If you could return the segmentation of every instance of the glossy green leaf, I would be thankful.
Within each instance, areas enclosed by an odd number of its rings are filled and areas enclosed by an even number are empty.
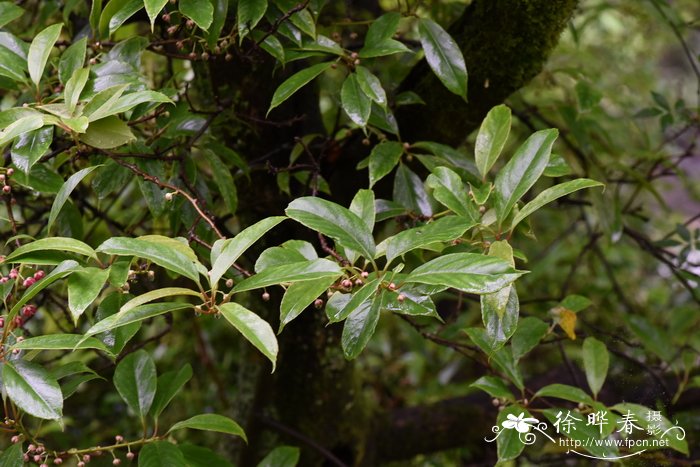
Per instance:
[[[61,390],[57,382],[44,368],[37,364],[26,360],[5,361],[2,370],[2,381],[8,397],[23,411],[37,418],[55,420],[61,419],[62,415],[63,401]]]
[[[133,256],[149,260],[171,271],[189,278],[198,283],[198,271],[193,261],[184,254],[168,246],[158,242],[145,239],[121,237],[112,237],[100,245],[96,251],[111,255],[126,256]]]
[[[392,262],[396,258],[404,254],[413,250],[423,248],[435,243],[449,242],[461,237],[470,228],[475,224],[473,222],[458,216],[447,216],[422,226],[406,230],[386,239],[377,247],[378,255],[385,251],[388,262]]]
[[[374,257],[376,248],[372,234],[363,220],[347,209],[337,204],[316,197],[301,197],[291,202],[285,211],[289,217],[311,229],[321,233],[333,239],[342,246],[358,252],[366,258],[370,259]]]
[[[365,67],[357,66],[355,72],[356,78],[361,90],[365,93],[365,95],[382,107],[387,107],[387,99],[386,92],[383,87],[380,80]]]
[[[345,358],[349,360],[355,359],[364,349],[374,333],[380,316],[381,305],[383,298],[382,294],[376,294],[372,300],[366,300],[348,316],[345,321],[341,338],[342,347]]]
[[[380,44],[388,39],[391,39],[396,32],[401,18],[400,14],[392,11],[381,16],[372,22],[365,37],[365,47],[371,47]]]
[[[509,285],[493,293],[481,295],[480,299],[482,318],[489,340],[493,349],[500,348],[512,336],[516,329],[519,315],[519,301],[515,287]],[[488,255],[505,261],[514,268],[513,250],[507,241],[502,240],[491,243]]]
[[[145,304],[159,299],[185,295],[198,297],[200,300],[202,297],[201,293],[190,289],[178,287],[167,287],[165,288],[157,289],[147,292],[136,297],[125,304],[120,308],[119,313],[125,313],[135,308]]]
[[[52,334],[29,338],[15,343],[11,348],[22,350],[68,350],[97,349],[111,355],[111,351],[100,341],[92,337],[85,339],[83,335],[79,334]]]
[[[268,0],[239,0],[237,10],[237,25],[239,33],[239,42],[241,42],[250,31],[252,31],[259,22],[264,16],[268,6]]]
[[[183,421],[178,422],[171,427],[167,432],[170,433],[184,428],[216,432],[228,434],[241,437],[247,443],[247,439],[244,431],[236,422],[229,418],[216,414],[200,414]]]
[[[75,72],[66,83],[64,93],[65,104],[67,105],[70,112],[74,112],[75,109],[80,97],[89,77],[89,69],[85,68],[82,68],[75,71]]]
[[[31,115],[19,119],[10,124],[1,131],[0,132],[0,146],[3,146],[22,134],[36,130],[40,128],[44,125],[44,119],[38,115]]]
[[[385,141],[373,147],[369,157],[369,188],[373,187],[378,181],[390,173],[399,161],[404,151],[402,144],[395,141]]]
[[[468,335],[471,340],[487,355],[491,364],[514,384],[521,392],[524,388],[523,379],[518,366],[512,354],[510,347],[505,346],[495,351],[491,348],[485,328],[467,328],[464,332]]]
[[[168,2],[168,0],[144,0],[145,8],[150,21],[151,27],[151,33],[154,29],[154,25],[155,21],[162,10]]]
[[[552,384],[544,387],[537,391],[534,397],[552,397],[566,400],[578,403],[582,403],[592,405],[594,401],[591,397],[580,388],[562,384]]]
[[[99,18],[99,33],[101,37],[105,38],[111,35],[132,16],[144,7],[144,0],[110,0],[103,9]]]
[[[549,188],[538,194],[535,198],[520,209],[514,218],[511,224],[511,230],[515,228],[519,222],[526,218],[545,205],[557,199],[579,190],[586,188],[590,188],[603,185],[602,183],[588,179],[576,179]]]
[[[504,105],[500,105],[491,109],[482,123],[475,144],[475,159],[477,168],[483,179],[485,179],[487,174],[500,155],[507,140],[510,131],[511,123],[511,109]]]
[[[42,279],[36,282],[26,290],[20,299],[14,305],[9,314],[8,320],[14,318],[23,306],[26,304],[41,291],[56,281],[65,277],[80,269],[80,267],[76,261],[70,260],[66,260],[57,265],[53,270]]]
[[[384,290],[384,299],[382,305],[382,311],[386,311],[411,316],[430,316],[442,320],[438,313],[434,303],[430,295],[421,290],[421,286],[409,285],[404,285],[397,291]],[[401,300],[398,299],[399,295],[403,296]]]
[[[47,225],[47,231],[50,232],[52,227],[64,205],[68,200],[72,192],[83,179],[100,166],[93,166],[81,170],[73,174],[63,185],[57,194],[52,205]]]
[[[232,239],[218,240],[214,243],[211,254],[212,268],[210,272],[210,283],[214,288],[220,279],[235,262],[246,250],[266,233],[285,219],[283,216],[277,216],[264,219],[248,227],[239,233]]]
[[[74,324],[77,324],[79,318],[84,312],[98,297],[109,275],[109,269],[104,269],[89,267],[79,271],[74,272],[68,279],[68,305]]]
[[[90,146],[100,149],[109,149],[124,145],[135,140],[136,138],[126,123],[115,116],[112,116],[91,122],[85,133],[80,136],[80,141]]]
[[[453,253],[438,257],[416,268],[406,277],[405,281],[436,285],[443,285],[470,293],[479,294],[492,293],[510,284],[525,272],[513,269],[507,261],[484,255],[472,253]]]
[[[593,337],[589,337],[584,340],[582,351],[583,359],[583,364],[588,384],[594,396],[597,396],[605,381],[608,372],[609,362],[609,354],[605,344]]]
[[[99,92],[90,99],[82,110],[82,114],[87,117],[89,122],[96,121],[112,115],[111,111],[126,89],[128,85],[117,85],[105,89]]]
[[[292,96],[292,95],[319,75],[331,67],[334,62],[325,62],[323,63],[317,64],[304,69],[296,73],[283,82],[276,90],[273,95],[267,114],[273,109],[281,104]]]
[[[556,154],[552,154],[548,163],[543,173],[544,176],[549,177],[560,177],[571,174],[572,170],[566,161],[562,156]]]
[[[335,275],[321,279],[310,281],[295,282],[287,288],[280,305],[280,325],[279,332],[281,332],[285,325],[293,320],[332,285],[336,279]]]
[[[341,100],[342,106],[349,118],[357,125],[363,127],[367,124],[371,111],[371,99],[361,88],[356,73],[352,73],[347,76],[341,88]]]
[[[152,404],[155,394],[157,386],[156,369],[155,364],[150,356],[145,350],[141,349],[129,354],[120,361],[115,370],[113,380],[116,388],[122,398],[130,409],[143,420],[147,414]]]
[[[23,245],[15,249],[5,258],[5,262],[10,263],[22,263],[22,257],[31,253],[45,251],[65,251],[89,257],[96,257],[95,251],[88,245],[78,240],[62,237],[51,237],[34,241]]]
[[[10,1],[2,1],[0,4],[0,28],[20,17],[24,14],[24,10]]]
[[[238,203],[238,197],[235,183],[233,178],[229,169],[213,151],[208,150],[203,152],[211,168],[212,176],[229,214],[235,214]]]
[[[503,222],[510,212],[517,201],[531,188],[541,175],[548,162],[553,144],[559,132],[555,129],[548,129],[539,131],[531,135],[518,149],[514,155],[503,168],[499,171],[495,180],[496,209],[499,222]]]
[[[207,42],[210,49],[214,49],[216,46],[225,25],[228,16],[229,0],[212,0],[214,10],[212,22],[206,34]]]
[[[138,467],[185,467],[188,465],[182,453],[175,444],[165,441],[157,441],[151,443],[145,444],[139,452],[138,459]]]
[[[183,303],[173,303],[167,302],[165,303],[159,303],[143,305],[129,310],[125,312],[121,312],[111,315],[95,324],[85,332],[85,336],[90,336],[110,331],[133,323],[137,323],[167,313],[192,308],[192,305]]]
[[[457,214],[468,219],[475,220],[479,217],[474,204],[469,198],[464,184],[457,173],[446,167],[438,167],[426,178],[426,185],[432,189],[433,197],[442,204]]]
[[[54,45],[58,39],[63,25],[59,23],[49,26],[37,34],[32,41],[29,50],[27,58],[27,63],[30,77],[33,83],[38,87],[51,51]]]
[[[505,462],[517,458],[523,451],[525,444],[521,441],[519,432],[515,429],[506,429],[502,424],[511,418],[508,417],[523,418],[532,418],[532,415],[525,409],[517,405],[510,405],[499,411],[497,418],[497,424],[504,432],[496,439],[497,448],[498,462]]]
[[[425,189],[423,182],[418,175],[409,169],[407,165],[400,163],[395,174],[393,192],[393,200],[415,213],[428,217],[432,216],[433,212],[429,197]]]
[[[257,464],[257,467],[295,467],[299,461],[300,455],[300,449],[292,446],[278,446],[271,451],[264,459]]]
[[[365,224],[371,232],[374,228],[376,214],[375,211],[375,202],[374,191],[367,189],[362,189],[357,192],[352,201],[349,210],[365,222]]]
[[[285,264],[280,266],[272,267],[266,269],[257,274],[247,278],[237,284],[232,291],[235,293],[285,283],[305,281],[315,281],[330,278],[338,278],[342,273],[340,266],[335,262],[325,259],[316,259],[314,260]]]
[[[269,248],[262,252],[255,263],[255,272],[260,272],[270,267],[278,266],[291,263],[317,259],[318,256],[314,248],[310,243],[300,240],[290,240],[277,247]]]
[[[518,326],[511,339],[511,345],[514,359],[518,360],[538,345],[541,339],[548,333],[549,325],[540,319],[533,317],[526,317],[519,321]]]
[[[509,389],[507,384],[500,378],[492,376],[483,376],[470,385],[470,387],[474,387],[486,392],[491,396],[511,401],[515,400],[511,390]]]
[[[332,323],[344,320],[350,315],[361,309],[371,306],[372,300],[381,283],[381,279],[374,279],[364,285],[358,290],[351,294],[347,294],[342,301],[343,305],[337,307],[337,311],[332,311],[333,307],[327,313],[329,317],[329,321]]]
[[[447,89],[466,100],[467,94],[467,73],[465,61],[459,46],[441,26],[429,19],[420,19],[418,27],[421,44],[425,53],[425,58],[434,72]]]
[[[208,0],[179,0],[179,11],[185,16],[193,20],[199,28],[206,31],[212,23],[214,11],[212,3]]]
[[[275,370],[278,351],[278,344],[274,332],[268,323],[261,318],[256,314],[235,302],[231,302],[218,306],[219,310],[226,320],[235,328],[254,346],[270,360],[272,364],[272,373]]]
[[[121,95],[120,95],[106,114],[107,115],[114,115],[126,112],[143,103],[156,104],[160,104],[164,103],[169,104],[173,104],[172,100],[165,95],[156,91],[144,90]]]
[[[26,464],[24,464],[23,454],[24,456],[23,443],[16,443],[9,446],[4,450],[0,456],[0,467],[21,467]],[[2,4],[11,2],[2,2],[0,5],[0,20],[2,13]]]
[[[46,126],[42,128],[21,134],[15,140],[11,151],[12,163],[19,169],[27,174],[31,168],[46,152],[49,148],[53,140],[53,126]]]
[[[186,364],[179,369],[167,372],[158,377],[157,382],[157,389],[150,409],[150,413],[156,420],[175,396],[192,377],[192,368],[190,364]]]
[[[86,58],[87,42],[87,38],[83,36],[83,38],[73,43],[62,53],[59,61],[58,70],[59,80],[65,85],[74,76],[75,72],[83,67]]]
[[[219,454],[210,449],[188,443],[181,443],[177,446],[184,456],[188,467],[235,467],[230,462]]]
[[[5,77],[16,82],[24,82],[26,78],[25,72],[26,68],[26,60],[14,53],[3,45],[0,45],[0,77]]]

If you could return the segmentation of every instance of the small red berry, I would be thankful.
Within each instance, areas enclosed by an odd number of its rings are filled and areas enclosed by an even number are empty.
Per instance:
[[[353,284],[351,283],[353,282],[348,279],[346,279],[341,282],[342,287],[347,288],[351,288]]]
[[[5,324],[5,319],[4,317],[0,317],[0,328],[3,328]]]
[[[0,284],[3,284],[8,282],[9,281],[9,277],[5,276],[0,278]]]
[[[27,277],[23,282],[23,286],[25,287],[29,287],[35,284],[37,280],[32,277]]]
[[[388,288],[391,290],[395,290],[396,288],[396,284],[392,282],[388,285]]]
[[[35,280],[39,280],[45,277],[45,272],[42,270],[38,270],[33,276]]]
[[[321,309],[323,306],[323,300],[319,298],[314,301],[314,307],[317,309]]]
[[[15,328],[16,327],[21,327],[23,323],[23,321],[21,317],[20,316],[16,316],[14,319]]]
[[[18,271],[15,269],[11,269],[11,270],[9,273],[9,278],[12,279],[16,279],[18,276]]]

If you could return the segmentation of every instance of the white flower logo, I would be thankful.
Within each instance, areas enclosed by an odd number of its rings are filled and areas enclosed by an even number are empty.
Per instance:
[[[524,412],[521,412],[517,417],[512,414],[507,414],[507,419],[502,424],[503,428],[508,429],[516,429],[520,433],[528,433],[532,425],[530,424],[535,424],[539,422],[539,420],[535,418],[528,417],[524,419]]]

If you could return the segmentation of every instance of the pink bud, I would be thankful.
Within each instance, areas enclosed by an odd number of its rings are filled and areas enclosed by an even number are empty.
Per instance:
[[[35,280],[39,280],[45,277],[45,272],[42,270],[37,270],[39,271],[35,272],[34,276],[33,276]]]
[[[15,269],[11,269],[11,270],[9,273],[9,278],[12,279],[16,279],[18,276],[18,271]]]
[[[129,451],[126,455],[127,459],[129,460],[133,460],[135,456],[135,454],[133,452]]]
[[[36,279],[35,279],[32,277],[27,277],[23,282],[23,286],[25,287],[29,287],[36,283]]]

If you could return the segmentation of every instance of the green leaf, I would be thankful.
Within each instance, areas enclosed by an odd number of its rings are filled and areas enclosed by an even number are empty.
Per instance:
[[[238,203],[238,197],[234,180],[229,169],[213,151],[207,150],[203,152],[208,161],[212,172],[212,176],[227,209],[229,214],[235,214]]]
[[[199,446],[197,446],[187,443],[178,444],[178,447],[184,456],[188,467],[234,467],[231,463],[220,455],[210,449]]]
[[[290,263],[265,269],[259,273],[245,279],[239,283],[233,288],[232,292],[237,293],[278,284],[303,281],[314,281],[329,278],[337,279],[342,273],[340,266],[335,262],[325,259],[316,259],[314,260]]]
[[[399,53],[406,53],[412,51],[402,43],[393,39],[386,39],[386,40],[373,46],[364,46],[359,52],[359,57],[363,59],[372,58],[391,55]]]
[[[97,322],[89,330],[85,332],[85,336],[90,336],[110,331],[114,329],[134,323],[140,322],[167,313],[192,308],[192,305],[183,303],[154,303],[140,306],[129,310],[125,312],[119,312]]]
[[[383,87],[380,80],[366,68],[361,66],[357,66],[355,72],[356,78],[361,90],[373,101],[385,109],[387,105],[387,99],[386,92]]]
[[[520,433],[514,429],[507,429],[503,428],[503,423],[507,420],[509,415],[517,417],[523,416],[523,418],[531,418],[532,416],[527,410],[517,405],[510,405],[499,411],[497,418],[497,424],[504,432],[496,439],[497,447],[498,462],[503,462],[517,458],[523,450],[525,445],[520,439]]]
[[[376,214],[375,211],[375,202],[374,191],[367,189],[362,189],[357,192],[352,201],[349,210],[355,214],[364,221],[367,227],[371,232],[374,228]]]
[[[593,399],[580,388],[562,384],[552,384],[544,387],[537,391],[534,397],[552,397],[566,400],[578,403],[583,403],[591,406],[594,402]]]
[[[583,363],[586,376],[589,387],[594,396],[596,397],[602,387],[607,375],[609,364],[609,354],[604,343],[592,337],[589,337],[584,340],[583,347]]]
[[[150,413],[156,420],[174,397],[192,377],[192,368],[188,362],[178,370],[169,371],[158,377],[156,393],[150,409]]]
[[[2,371],[2,378],[4,389],[11,400],[23,411],[37,418],[55,420],[61,419],[62,415],[63,401],[61,390],[56,380],[42,367],[35,363],[24,360],[15,360],[13,361],[5,361]]]
[[[570,167],[562,156],[556,154],[552,154],[548,163],[543,173],[544,176],[549,177],[561,177],[573,173]]]
[[[73,174],[62,186],[55,198],[49,214],[49,217],[47,225],[47,231],[50,232],[52,227],[65,203],[69,200],[70,195],[75,188],[86,176],[99,167],[100,166],[93,166],[81,170]]]
[[[212,3],[208,0],[179,0],[179,11],[185,16],[193,20],[200,29],[207,31],[213,20],[214,9]]]
[[[572,294],[567,296],[560,302],[560,306],[569,310],[576,313],[585,309],[591,306],[592,304],[591,300],[586,297],[579,295]]]
[[[22,467],[24,464],[23,454],[24,455],[23,447],[23,443],[15,443],[6,448],[2,453],[0,457],[0,467]],[[0,5],[0,19],[1,19],[3,4],[6,3],[11,3],[9,2],[2,2]]]
[[[494,350],[503,346],[516,330],[519,314],[519,301],[515,287],[509,285],[493,293],[481,295],[480,299],[482,318],[490,344]],[[514,267],[513,249],[508,242],[503,240],[494,242],[490,246],[488,256],[503,259],[512,267]]]
[[[496,209],[499,223],[503,222],[510,212],[517,201],[531,188],[541,175],[548,162],[553,144],[559,133],[556,129],[540,130],[530,136],[518,149],[515,154],[499,172],[495,180]]]
[[[441,26],[429,19],[420,19],[418,26],[421,44],[425,53],[425,58],[434,72],[447,89],[466,100],[467,94],[467,71],[463,55],[457,44],[452,38]]]
[[[26,173],[28,173],[33,165],[44,155],[49,148],[53,140],[53,126],[47,126],[42,128],[21,134],[14,142],[11,152],[12,162],[19,169]]]
[[[175,444],[165,441],[158,441],[145,444],[138,454],[138,467],[184,467],[188,466],[182,453]]]
[[[22,307],[41,291],[56,281],[65,277],[80,269],[80,268],[77,262],[70,260],[66,260],[57,265],[53,270],[42,279],[36,282],[25,291],[20,300],[15,303],[8,316],[8,321],[16,316]]]
[[[99,20],[99,33],[101,37],[106,38],[115,32],[127,20],[142,8],[144,7],[144,0],[110,0],[102,11]]]
[[[355,359],[364,349],[374,333],[380,316],[380,311],[383,298],[383,294],[376,294],[373,300],[369,300],[363,301],[361,305],[346,318],[344,325],[341,340],[342,347],[345,358],[349,360]]]
[[[385,141],[373,147],[369,157],[369,187],[371,188],[381,179],[390,173],[399,161],[404,150],[401,143],[394,141]]]
[[[166,288],[156,289],[140,295],[129,301],[120,308],[119,313],[125,313],[135,308],[158,299],[185,295],[197,297],[201,299],[203,295],[201,293],[190,289],[178,287],[168,287]]]
[[[296,73],[283,82],[276,90],[273,95],[270,106],[267,112],[268,115],[271,110],[275,108],[291,97],[292,95],[319,75],[331,67],[334,62],[325,62],[323,63],[317,64],[304,69]]]
[[[235,302],[231,302],[218,306],[219,310],[226,320],[234,326],[246,339],[269,359],[272,363],[272,373],[275,370],[278,351],[278,344],[274,332],[268,323],[261,318],[256,314]]]
[[[280,325],[279,332],[281,332],[285,325],[293,320],[333,284],[336,279],[335,275],[312,281],[308,281],[296,282],[289,286],[286,291],[281,302],[280,311]]]
[[[38,88],[42,76],[51,51],[55,43],[58,39],[63,25],[60,23],[49,26],[37,34],[32,41],[28,52],[27,61],[30,78]]]
[[[229,0],[212,0],[214,11],[213,16],[213,20],[206,34],[207,42],[210,49],[214,49],[216,46],[228,16]]]
[[[393,200],[413,212],[428,217],[432,217],[433,211],[429,197],[426,191],[422,180],[412,171],[405,164],[401,163],[398,167],[394,180],[393,195]]]
[[[2,1],[0,4],[0,28],[20,17],[24,14],[24,10],[10,1]]]
[[[507,140],[510,131],[511,123],[511,111],[506,105],[500,105],[491,109],[484,120],[480,128],[475,144],[475,159],[477,168],[483,179],[485,179],[487,174],[498,158]]]
[[[396,33],[401,17],[399,13],[394,12],[390,13],[387,13],[373,21],[368,30],[365,40],[365,47],[370,46],[375,46],[391,38]]]
[[[86,84],[89,77],[89,68],[81,68],[76,71],[67,82],[65,86],[64,95],[65,104],[67,105],[70,112],[74,112],[80,96]]]
[[[87,38],[84,37],[70,45],[61,55],[58,68],[59,81],[65,85],[72,78],[76,71],[82,68],[85,62],[87,46]]]
[[[295,467],[299,461],[300,456],[300,452],[299,448],[291,446],[279,446],[274,449],[261,461],[257,465],[257,467]]]
[[[65,350],[88,349],[97,349],[103,351],[108,354],[112,355],[111,351],[100,341],[91,337],[86,340],[82,334],[50,334],[26,339],[15,343],[11,348],[22,350]]]
[[[338,322],[344,320],[350,315],[361,309],[371,306],[373,296],[381,283],[381,279],[374,279],[361,287],[360,289],[352,294],[346,294],[342,300],[343,305],[336,306],[337,311],[333,311],[333,306],[327,312],[330,323]],[[341,300],[340,298],[335,300]]]
[[[486,392],[493,397],[504,399],[510,401],[515,401],[515,399],[507,384],[500,378],[492,376],[483,376],[470,385],[470,387],[474,387]]]
[[[433,190],[432,194],[435,199],[455,213],[461,216],[474,221],[479,217],[473,202],[469,198],[464,184],[457,173],[446,167],[439,166],[431,173],[426,180],[426,185]]]
[[[169,246],[158,242],[145,239],[121,237],[112,237],[101,244],[96,251],[111,255],[126,256],[133,256],[149,260],[171,271],[189,278],[198,283],[198,271],[193,261],[186,255],[179,251],[175,250]]]
[[[654,324],[645,317],[638,315],[628,315],[624,317],[631,330],[641,342],[645,348],[658,356],[664,361],[669,361],[673,360],[676,351],[669,335],[665,330]]]
[[[668,419],[661,414],[660,421],[652,421],[648,420],[651,409],[641,405],[630,403],[619,403],[611,407],[611,409],[621,414],[625,415],[629,412],[634,416],[635,422],[645,430],[652,425],[656,425],[661,430],[653,437],[668,441],[668,446],[677,451],[687,456],[689,452],[688,442],[685,438],[685,431],[681,432]]]
[[[239,0],[237,10],[237,25],[239,33],[239,42],[241,42],[250,31],[252,31],[262,18],[267,10],[268,4],[268,0]]]
[[[454,288],[469,293],[479,294],[492,293],[512,283],[526,272],[514,270],[509,263],[501,259],[474,253],[453,253],[438,257],[416,268],[406,277],[405,282],[413,282],[436,285],[442,285]]]
[[[520,321],[516,330],[511,339],[511,344],[513,355],[516,361],[533,349],[547,333],[549,328],[548,324],[538,318],[532,317],[526,317]]]
[[[397,291],[384,290],[384,300],[382,304],[382,311],[387,311],[400,314],[412,316],[430,316],[438,319],[442,321],[442,319],[437,312],[435,305],[431,298],[431,296],[421,289],[421,286],[404,285]],[[398,300],[399,293],[403,296],[402,300]]]
[[[535,197],[535,198],[520,209],[514,218],[511,224],[511,230],[515,228],[519,222],[526,218],[545,205],[557,199],[579,190],[603,185],[602,183],[588,179],[576,179],[548,188]]]
[[[144,0],[145,8],[150,21],[151,27],[151,32],[155,31],[154,30],[154,23],[161,11],[168,2],[168,0]]]
[[[214,287],[218,284],[219,280],[244,252],[267,232],[285,219],[283,216],[277,216],[264,219],[248,227],[236,235],[233,239],[218,240],[213,244],[211,255],[212,268],[210,272],[210,284]]]
[[[127,124],[115,116],[111,116],[91,122],[85,133],[80,136],[80,141],[90,146],[100,149],[109,149],[124,145],[136,139]]]
[[[68,304],[74,324],[77,324],[79,318],[90,305],[96,300],[109,276],[109,269],[103,269],[90,267],[75,272],[68,278]]]
[[[279,246],[269,248],[262,252],[255,263],[255,271],[259,273],[267,268],[291,263],[317,259],[318,257],[315,250],[311,244],[305,241],[299,240],[289,240]]]
[[[22,263],[22,257],[33,252],[50,251],[66,251],[89,257],[95,258],[97,253],[89,246],[81,241],[70,238],[60,237],[51,237],[34,241],[23,245],[17,248],[4,259],[6,263]]]
[[[447,216],[422,226],[406,230],[386,239],[377,248],[379,256],[385,251],[388,263],[390,263],[396,258],[404,254],[413,250],[423,248],[435,243],[445,242],[449,242],[461,237],[470,228],[475,224],[471,221],[458,216]]]
[[[342,246],[358,252],[368,259],[374,258],[376,248],[372,234],[363,220],[347,209],[329,201],[313,197],[303,197],[296,199],[290,203],[285,211],[289,217],[311,229],[321,233],[333,239]]]
[[[0,45],[0,77],[5,77],[16,82],[24,82],[26,78],[25,76],[26,60],[11,51],[3,45]]]
[[[157,384],[155,363],[147,352],[142,349],[127,355],[120,361],[115,370],[113,380],[116,388],[122,398],[130,409],[140,417],[143,422],[152,404],[155,395]]]
[[[39,115],[31,115],[19,119],[10,124],[1,131],[0,132],[0,147],[10,142],[17,137],[25,133],[39,129],[44,125],[44,119]]]
[[[103,90],[99,92],[89,100],[83,109],[82,114],[87,117],[89,122],[96,121],[112,115],[111,110],[127,88],[127,85],[116,85]]]
[[[341,88],[341,100],[342,106],[349,118],[356,124],[362,128],[366,125],[371,113],[371,99],[361,88],[356,73],[352,73],[347,76]]]
[[[200,414],[183,421],[178,422],[169,429],[168,433],[186,428],[223,433],[241,437],[247,443],[247,439],[244,430],[233,420],[224,416],[216,414]]]
[[[143,90],[122,95],[116,100],[107,113],[107,115],[114,115],[126,112],[143,103],[156,104],[163,104],[161,103],[173,104],[172,100],[165,95],[157,91]]]

